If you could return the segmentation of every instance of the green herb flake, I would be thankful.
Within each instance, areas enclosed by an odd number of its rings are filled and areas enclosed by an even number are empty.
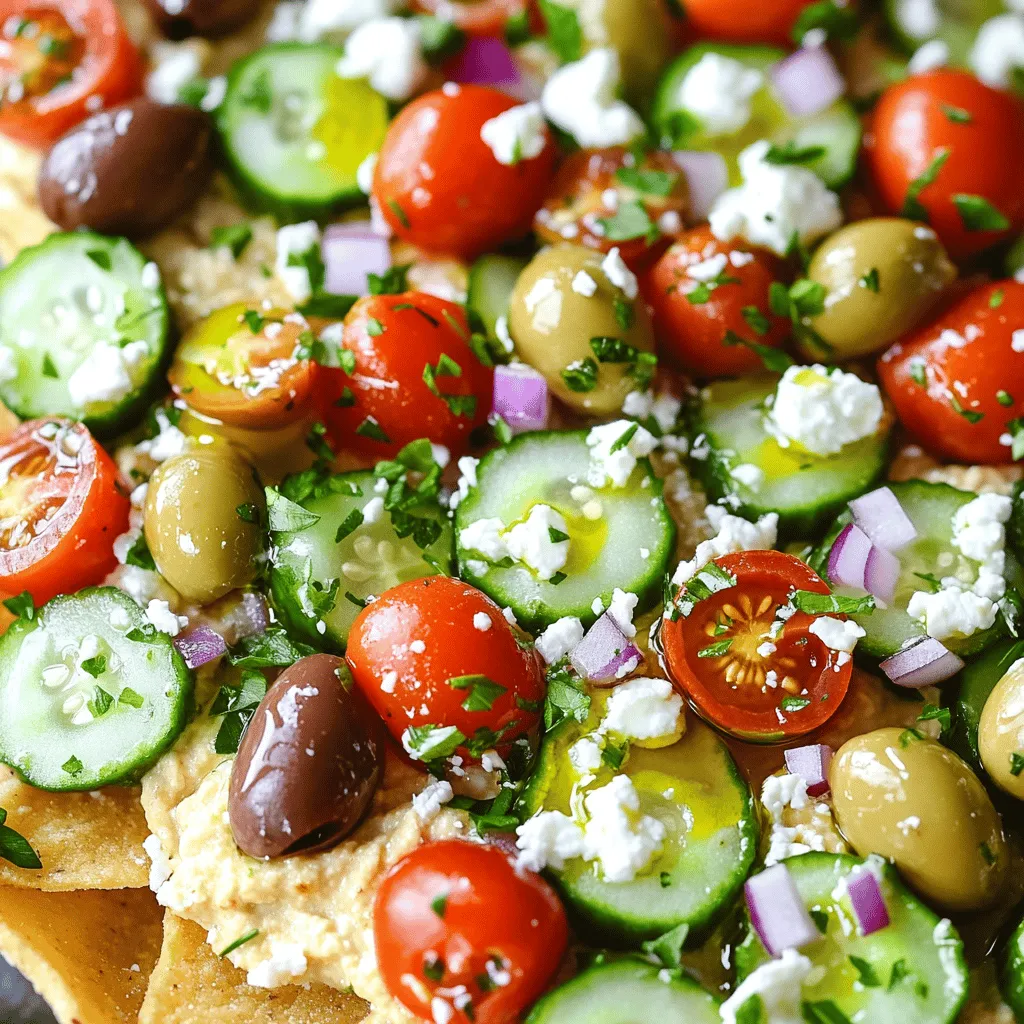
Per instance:
[[[620,746],[607,742],[601,752],[601,758],[602,762],[614,771],[618,771],[621,767],[628,752],[628,743],[625,743]]]
[[[670,196],[679,179],[679,175],[670,172],[655,170],[645,170],[632,167],[621,167],[616,171],[615,176],[620,183],[642,194],[664,198]]]
[[[383,275],[367,274],[368,291],[371,295],[394,294],[401,294],[408,290],[408,272],[413,264],[403,264],[390,267]]]
[[[909,370],[911,377],[920,387],[927,388],[927,364],[925,360],[920,358],[913,358],[909,364]]]
[[[710,658],[723,656],[731,649],[732,639],[727,639],[715,643],[698,651],[696,657],[703,658]]]
[[[1017,752],[1013,752],[1010,756],[1010,774],[1015,777],[1019,777],[1024,769],[1024,754]]]
[[[50,354],[48,352],[43,355],[41,369],[42,375],[49,378],[55,379],[59,379],[59,372]]]
[[[253,234],[251,227],[247,224],[237,224],[225,226],[215,227],[211,233],[211,248],[228,248],[235,259],[239,258],[252,240]]]
[[[507,688],[484,675],[478,674],[473,674],[464,676],[452,677],[447,680],[449,686],[458,690],[469,690],[469,694],[461,704],[464,710],[472,712],[492,710],[495,702],[507,692]]]
[[[832,1000],[824,1000],[820,1001],[804,1001],[801,1005],[802,1017],[810,1024],[852,1024],[849,1018]]]
[[[869,961],[851,954],[848,958],[851,964],[858,973],[858,980],[864,986],[870,988],[881,987],[881,982],[876,971]]]
[[[127,552],[125,558],[126,564],[134,566],[150,571],[156,571],[156,565],[147,543],[145,533],[140,533]]]
[[[444,918],[447,910],[448,900],[448,893],[435,896],[431,902],[431,910],[440,918]]]
[[[258,334],[262,330],[265,320],[256,310],[249,309],[244,312],[243,319],[253,334]]]
[[[877,294],[880,290],[879,272],[877,267],[873,267],[859,279],[859,286],[867,290]]]
[[[778,165],[806,164],[815,161],[824,155],[826,151],[825,147],[821,145],[810,145],[802,146],[793,139],[781,144],[771,144],[763,159],[766,163]]]
[[[561,376],[566,386],[572,391],[578,393],[586,393],[594,390],[597,384],[598,366],[594,359],[589,356],[584,359],[572,362],[562,370]]]
[[[94,718],[99,718],[105,715],[111,709],[114,704],[114,699],[111,694],[102,688],[97,686],[94,690],[94,694],[92,698],[88,703],[88,709]]]
[[[227,957],[231,953],[237,950],[242,946],[256,938],[260,933],[259,929],[253,929],[236,939],[217,954],[221,958]]]
[[[362,525],[364,520],[363,512],[359,509],[352,509],[345,518],[338,526],[335,537],[335,544],[339,543]]]
[[[960,193],[954,193],[951,198],[958,212],[964,229],[968,231],[1003,231],[1010,227],[1010,220],[986,199],[982,196]]]
[[[124,687],[118,696],[118,704],[127,706],[137,710],[142,708],[144,703],[144,699],[141,694],[129,687]]]
[[[650,242],[656,241],[660,234],[659,229],[652,221],[643,204],[639,200],[620,204],[613,216],[600,219],[599,222],[603,229],[603,237],[611,241],[628,241],[644,237]]]
[[[390,439],[374,416],[367,416],[355,429],[355,433],[363,437],[385,443],[390,443]]]
[[[926,721],[937,721],[940,726],[940,735],[945,735],[951,727],[951,714],[950,709],[927,703],[926,703],[922,711],[918,716],[917,721],[921,722]]]
[[[591,698],[585,690],[585,684],[568,668],[567,661],[563,660],[548,670],[547,677],[547,694],[544,706],[545,731],[549,731],[560,722],[566,719],[571,719],[581,723],[585,722],[590,712]]]
[[[943,104],[941,108],[944,115],[950,122],[958,124],[968,124],[972,122],[973,118],[970,112],[963,108],[947,104]]]
[[[108,251],[99,249],[87,250],[85,254],[95,265],[105,272],[109,272],[112,267],[111,257]]]
[[[0,859],[5,860],[22,869],[29,870],[38,870],[43,866],[38,855],[26,839],[12,828],[6,825],[7,813],[6,809],[0,808]]]
[[[19,618],[31,621],[35,619],[36,610],[33,598],[27,590],[16,596],[3,600],[3,605],[10,613]]]
[[[820,0],[804,8],[795,22],[791,37],[795,43],[800,44],[806,34],[814,29],[821,29],[828,39],[845,41],[853,38],[859,30],[859,22],[856,10],[845,4],[841,5],[834,0]]]
[[[1005,296],[1005,291],[1001,288],[994,291],[989,298],[989,307],[993,309],[999,308],[1003,303]]]
[[[797,589],[792,596],[791,603],[799,611],[814,615],[825,614],[844,614],[851,615],[871,612],[875,606],[874,598],[870,595],[862,597],[852,597],[834,594],[825,594]]]
[[[1009,393],[1004,390],[999,390],[996,394],[996,398],[999,404],[1004,407],[1009,407],[1013,405],[1015,400]]]
[[[643,943],[641,947],[644,953],[654,957],[666,968],[670,970],[678,969],[681,965],[682,954],[690,929],[688,923],[682,923],[659,937]]]
[[[78,775],[83,771],[84,766],[81,760],[77,756],[73,755],[62,765],[62,771],[73,777]]]
[[[949,396],[949,402],[954,411],[972,425],[977,423],[984,418],[984,413],[965,408],[960,401],[956,394],[951,392]]]
[[[1024,417],[1019,417],[1012,420],[1007,423],[1007,430],[1011,439],[1011,456],[1014,462],[1024,459]]]
[[[723,344],[727,346],[739,345],[747,348],[758,356],[766,369],[781,374],[794,364],[792,358],[784,351],[743,338],[731,330],[727,330],[723,339]]]
[[[268,486],[265,490],[267,505],[268,528],[273,532],[301,532],[320,522],[321,516],[304,508],[287,498],[276,489]]]
[[[83,671],[94,678],[98,678],[106,672],[107,668],[107,663],[105,655],[100,654],[82,661],[80,666]]]
[[[439,982],[443,979],[446,969],[445,964],[443,959],[435,955],[432,959],[424,961],[423,970],[424,977],[431,981]]]
[[[810,700],[804,698],[792,696],[785,696],[780,702],[780,707],[783,711],[792,712],[797,712],[809,706]]]
[[[767,334],[770,329],[770,322],[767,316],[764,315],[757,306],[751,305],[747,305],[742,308],[741,313],[746,323],[760,336]]]
[[[949,158],[950,152],[946,147],[938,150],[924,171],[910,183],[903,205],[902,214],[909,219],[928,222],[928,212],[921,203],[919,197],[923,190],[935,182],[943,166]]]
[[[366,328],[367,334],[371,337],[377,337],[385,333],[386,327],[379,319],[374,317],[369,317],[366,323]]]

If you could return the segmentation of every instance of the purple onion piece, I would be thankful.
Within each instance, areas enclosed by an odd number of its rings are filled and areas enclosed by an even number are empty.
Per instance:
[[[887,487],[880,487],[851,501],[849,505],[855,522],[876,546],[889,551],[898,551],[917,538],[917,531],[891,489]]]
[[[581,677],[596,683],[609,683],[623,677],[639,665],[642,660],[642,654],[632,641],[625,636],[609,614],[605,613],[600,617],[570,654],[570,661]]]
[[[841,584],[861,589],[866,589],[865,572],[872,545],[870,540],[855,524],[848,524],[840,533],[836,539],[830,552],[827,571],[829,579],[835,584]]]
[[[846,880],[846,888],[861,934],[866,936],[885,928],[890,924],[890,919],[880,885],[874,874],[865,867],[851,873]]]
[[[241,639],[245,636],[265,632],[270,624],[270,617],[266,598],[261,594],[255,591],[244,591],[240,603],[241,608],[245,616],[245,623],[237,627],[236,638]]]
[[[770,73],[778,98],[790,113],[796,116],[809,116],[823,111],[844,95],[846,88],[846,83],[829,51],[823,47],[804,47],[773,66]]]
[[[787,948],[799,948],[820,939],[821,935],[809,914],[790,874],[784,863],[779,863],[748,879],[743,889],[751,923],[770,956],[777,957]]]
[[[721,154],[711,151],[683,151],[673,151],[673,159],[686,176],[689,192],[689,213],[691,221],[698,222],[706,219],[718,197],[725,191],[728,185],[728,171],[726,163]]]
[[[784,755],[785,763],[788,771],[792,774],[798,775],[806,782],[808,795],[819,796],[829,792],[829,771],[833,755],[832,747],[822,744],[812,744],[785,750]]]
[[[887,605],[892,604],[902,567],[897,556],[883,548],[872,544],[865,569],[865,587],[869,593]]]
[[[326,229],[321,247],[325,271],[324,287],[329,293],[341,295],[364,295],[368,293],[367,274],[383,275],[391,266],[391,256],[388,241],[380,236],[374,229],[371,221],[348,224],[335,224]]]
[[[173,639],[174,644],[190,669],[195,669],[221,656],[226,652],[227,646],[223,637],[208,626],[199,625]]]
[[[514,433],[544,429],[547,425],[550,408],[550,399],[546,379],[539,372],[525,364],[517,363],[508,365],[500,365],[495,368],[493,390],[493,412],[502,417]]]
[[[523,77],[511,51],[504,41],[495,37],[471,35],[463,48],[448,69],[449,80],[459,83],[490,86],[518,97],[525,95]]]
[[[939,683],[953,676],[964,667],[963,661],[949,650],[939,641],[931,637],[925,637],[880,663],[880,668],[895,685],[911,688],[918,688]]]

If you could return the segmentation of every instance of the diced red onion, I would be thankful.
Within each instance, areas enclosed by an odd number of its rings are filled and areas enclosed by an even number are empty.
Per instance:
[[[880,885],[873,872],[865,867],[850,874],[846,879],[846,888],[861,934],[866,936],[885,928],[890,924],[890,919]]]
[[[829,791],[829,771],[833,755],[832,747],[822,744],[812,744],[786,750],[784,756],[786,767],[791,774],[799,775],[807,784],[807,793],[812,796],[819,796]]]
[[[964,667],[963,661],[949,650],[939,641],[931,637],[925,637],[880,663],[880,668],[895,685],[911,688],[918,688],[939,683],[953,676]]]
[[[617,674],[622,670],[623,676],[640,664],[643,656],[635,644],[623,634],[609,613],[605,613],[600,617],[570,654],[571,663],[581,677],[596,683],[613,683],[622,677]]]
[[[223,637],[208,626],[200,625],[174,638],[173,642],[190,669],[195,669],[221,656],[226,652],[227,646]]]
[[[269,611],[265,597],[260,593],[253,591],[244,591],[240,603],[246,622],[238,627],[236,633],[237,640],[246,636],[265,632],[270,624]]]
[[[538,98],[535,88],[523,75],[509,47],[497,37],[471,35],[462,50],[448,67],[448,77],[454,82],[490,86],[522,100]]]
[[[884,486],[851,501],[849,505],[856,524],[875,545],[890,551],[898,551],[917,537],[916,529],[890,488]]]
[[[888,550],[872,545],[867,560],[865,571],[865,587],[869,593],[887,605],[892,604],[901,569],[901,564],[898,558]]]
[[[853,524],[849,524],[840,532],[830,552],[827,572],[831,582],[867,590],[865,576],[867,563],[872,546],[871,541],[863,531]]]
[[[367,274],[383,275],[391,266],[391,256],[389,243],[375,231],[371,221],[332,224],[325,230],[322,246],[322,252],[325,270],[324,286],[327,292],[340,295],[368,295]]]
[[[528,365],[520,363],[495,367],[493,389],[493,411],[504,419],[513,432],[544,429],[547,425],[550,407],[548,388],[544,376]]]
[[[787,948],[799,948],[819,939],[821,934],[811,918],[785,864],[779,863],[748,879],[744,887],[744,894],[752,925],[765,948],[774,957],[778,957]]]
[[[809,116],[823,111],[845,94],[846,83],[828,49],[823,46],[802,48],[773,66],[770,73],[779,99],[791,114],[797,116]]]
[[[711,151],[674,151],[672,155],[675,162],[686,176],[689,190],[689,205],[690,219],[695,222],[706,220],[715,202],[728,186],[728,169],[725,161],[721,154]]]

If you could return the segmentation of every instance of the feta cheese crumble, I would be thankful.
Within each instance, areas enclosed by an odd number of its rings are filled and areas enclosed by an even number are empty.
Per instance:
[[[790,366],[779,382],[771,408],[766,417],[766,426],[784,448],[794,443],[813,454],[823,456],[837,454],[846,446],[876,433],[882,420],[884,408],[878,387],[862,380],[854,374],[835,368],[831,370],[820,364],[809,366]]]
[[[806,168],[794,165],[774,165],[764,161],[770,144],[763,140],[745,148],[738,158],[744,183],[725,192],[716,200],[709,214],[710,227],[716,237],[727,242],[740,236],[753,244],[763,246],[783,257],[789,249],[794,235],[806,245],[840,226],[843,218],[838,196],[826,187],[818,176]]]
[[[622,410],[624,415],[641,420],[646,420],[649,416],[653,417],[660,430],[666,434],[674,429],[682,406],[681,400],[666,391],[655,397],[650,391],[633,391],[628,393],[623,403]]]
[[[814,976],[824,971],[820,968],[816,969],[808,958],[794,949],[785,949],[779,958],[770,960],[758,967],[736,986],[731,995],[719,1008],[723,1024],[739,1024],[746,1019],[739,1015],[742,1008],[755,996],[760,999],[763,1018],[773,1024],[802,1024],[805,1019],[802,1012],[803,985],[812,983]]]
[[[640,799],[632,780],[627,775],[617,775],[605,786],[589,792],[583,801],[588,817],[583,830],[582,856],[588,861],[597,861],[607,882],[631,882],[650,862],[663,845],[667,829],[659,819],[640,813]]]
[[[311,250],[319,251],[321,239],[320,230],[315,220],[283,226],[278,230],[276,238],[276,255],[275,270],[288,292],[298,304],[306,302],[312,297],[312,285],[308,270],[302,260]]]
[[[778,513],[769,513],[760,517],[755,524],[740,517],[729,514],[721,506],[710,505],[705,508],[705,514],[716,534],[713,538],[700,542],[692,559],[680,562],[672,579],[673,584],[680,585],[689,580],[702,568],[715,558],[725,554],[750,550],[768,550],[774,548],[777,541],[778,523]]]
[[[579,270],[573,279],[571,287],[574,292],[588,298],[595,296],[597,289],[597,282],[584,270]]]
[[[247,973],[246,981],[250,986],[261,988],[276,988],[290,983],[293,979],[298,978],[305,974],[308,966],[306,957],[301,946],[297,944],[271,941],[271,957],[252,968]]]
[[[611,284],[621,290],[626,297],[631,300],[635,299],[638,293],[638,280],[623,260],[618,247],[613,247],[604,258],[601,264],[601,268]]]
[[[990,18],[981,25],[968,58],[969,66],[983,82],[995,88],[1010,87],[1015,71],[1024,67],[1024,18],[1020,14],[1010,13]]]
[[[430,821],[437,816],[442,806],[452,800],[454,795],[451,784],[444,780],[433,780],[418,794],[412,796],[412,806],[419,819],[424,822]]]
[[[588,471],[588,482],[595,487],[610,485],[614,487],[625,487],[639,459],[648,456],[657,446],[657,439],[645,428],[629,420],[617,420],[609,423],[596,426],[589,431],[586,442],[590,449],[590,463]],[[622,444],[622,439],[632,430],[627,443]]]
[[[534,159],[542,153],[547,143],[548,136],[542,111],[539,102],[530,102],[509,109],[488,120],[480,128],[480,138],[487,144],[498,163],[511,167],[523,160]]]
[[[809,627],[809,632],[818,637],[831,650],[847,654],[852,653],[858,641],[866,635],[865,630],[852,620],[842,620],[828,616],[818,616]]]
[[[568,526],[562,515],[546,503],[533,506],[525,521],[514,526],[504,534],[504,540],[509,554],[514,560],[522,562],[532,568],[540,580],[550,580],[567,562],[569,549]],[[567,539],[556,540],[557,535]]]
[[[633,623],[633,614],[639,601],[638,595],[624,591],[617,587],[613,591],[613,595],[608,608],[608,613],[620,630],[626,637],[631,638],[635,636],[637,631]]]
[[[337,64],[337,74],[343,78],[365,78],[376,91],[389,99],[397,101],[407,100],[417,92],[426,81],[429,69],[421,51],[421,28],[417,20],[398,17],[383,17],[367,21],[356,28],[346,42],[344,55]]]
[[[573,819],[559,811],[541,811],[516,828],[518,853],[517,865],[536,872],[551,868],[557,871],[563,869],[567,860],[581,855],[583,848],[583,831]]]
[[[602,731],[614,732],[628,739],[644,741],[673,737],[680,733],[683,702],[670,682],[660,678],[638,677],[615,687],[611,692],[601,726]]]
[[[184,616],[178,616],[171,609],[168,601],[157,599],[149,600],[145,613],[148,620],[156,629],[173,637],[178,635],[183,628],[188,625],[188,618]]]
[[[580,618],[568,616],[559,619],[545,630],[536,640],[536,648],[547,664],[555,664],[568,654],[580,643],[584,635],[584,630]]]
[[[678,104],[700,119],[704,132],[710,135],[724,135],[738,132],[747,125],[751,116],[751,98],[764,86],[764,74],[735,59],[709,51],[688,71],[678,90]]]

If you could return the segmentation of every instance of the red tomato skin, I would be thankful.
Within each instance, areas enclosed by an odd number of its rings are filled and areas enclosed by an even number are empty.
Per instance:
[[[479,36],[502,36],[509,20],[522,14],[527,6],[524,0],[480,0],[476,2],[461,0],[413,0],[412,6],[414,10],[452,21],[458,27],[470,35]]]
[[[414,1014],[433,1020],[429,998],[423,1001],[405,979],[410,975],[422,981],[431,996],[442,985],[446,990],[463,984],[472,998],[472,1017],[452,1005],[456,1024],[512,1024],[545,990],[557,970],[569,942],[566,915],[551,886],[536,874],[516,869],[510,857],[498,848],[455,839],[424,844],[398,862],[384,879],[374,903],[374,925],[377,959],[388,991]],[[499,954],[511,980],[482,993],[476,979],[488,974],[487,961]],[[424,977],[424,965],[436,956],[445,963],[445,974],[439,983]],[[431,906],[436,897],[447,897],[443,918]]]
[[[411,292],[398,295],[370,296],[357,301],[345,318],[342,345],[355,354],[356,366],[352,376],[341,370],[326,370],[326,423],[336,450],[353,450],[378,458],[390,457],[412,440],[424,437],[449,449],[455,458],[466,452],[472,430],[485,424],[492,404],[493,370],[481,364],[467,342],[470,335],[464,307],[425,293]],[[476,396],[474,415],[457,415],[443,399],[433,394],[422,377],[427,363],[436,368],[442,355],[447,355],[462,368],[461,376],[438,376],[437,388],[447,396]],[[385,442],[355,432],[372,415],[390,440]],[[353,405],[339,406],[344,387],[351,390],[355,400]],[[369,334],[370,320],[376,320],[385,328],[380,334]],[[416,307],[396,310],[397,306]]]
[[[644,296],[652,310],[656,334],[663,353],[681,368],[702,377],[734,376],[759,370],[762,365],[760,357],[744,345],[725,345],[724,339],[729,331],[747,340],[772,347],[780,347],[790,332],[791,324],[771,312],[768,297],[770,283],[783,277],[784,265],[771,254],[761,249],[751,250],[730,242],[721,242],[706,225],[689,231],[667,250],[642,279]],[[687,268],[719,253],[727,255],[734,252],[750,253],[751,261],[739,267],[727,262],[723,274],[740,282],[721,285],[711,290],[709,301],[698,304],[690,303],[686,294],[699,283],[686,274]],[[743,317],[742,309],[753,305],[769,322],[769,331],[761,337]]]
[[[687,20],[702,35],[727,41],[766,44],[770,43],[783,46],[792,45],[792,31],[798,16],[814,0],[762,0],[756,3],[746,3],[741,0],[687,0],[685,7]]]
[[[1014,234],[1024,226],[1024,191],[1020,188],[1018,168],[1024,163],[1024,103],[1011,92],[990,88],[966,71],[940,70],[912,77],[885,90],[874,111],[870,130],[864,139],[867,159],[877,191],[888,213],[901,214],[910,187],[943,149],[949,154],[933,182],[923,188],[918,196],[931,224],[954,259],[965,259]],[[1011,222],[1005,231],[967,231],[952,198],[956,194],[979,196],[988,201]],[[952,107],[966,110],[972,119],[966,123],[950,120],[944,109]]]
[[[26,546],[0,549],[0,590],[7,596],[28,590],[37,605],[60,593],[69,593],[100,582],[118,564],[113,552],[113,540],[128,529],[130,502],[118,482],[118,472],[112,459],[81,424],[76,424],[73,434],[83,442],[76,458],[80,467],[67,488],[67,497],[44,531]],[[44,455],[48,446],[34,434],[42,424],[56,422],[69,426],[71,422],[51,418],[27,422],[18,427],[0,448],[0,462],[9,465],[19,452],[25,457],[33,454]]]
[[[1024,416],[1024,345],[1018,343],[1019,352],[1014,349],[1013,332],[1024,326],[1024,284],[1011,279],[986,284],[971,291],[931,323],[892,345],[878,360],[876,371],[903,424],[927,449],[948,459],[970,463],[998,464],[1011,462],[1011,446],[1005,443],[1011,421]],[[926,388],[915,381],[912,370],[924,361]],[[980,413],[982,418],[973,423],[953,407],[951,395],[968,414]],[[952,337],[944,331],[956,331],[964,345],[949,344]],[[1003,405],[997,396],[1000,392],[1011,404]]]
[[[30,146],[47,147],[92,113],[86,103],[94,96],[100,97],[100,109],[115,105],[138,94],[142,88],[143,60],[128,35],[113,0],[0,0],[0,24],[28,10],[55,10],[61,13],[74,31],[86,40],[86,50],[80,66],[81,79],[72,85],[0,110],[0,133]]]
[[[360,613],[351,630],[346,656],[354,678],[400,745],[407,727],[428,725],[455,726],[469,739],[481,728],[504,731],[496,749],[506,752],[514,740],[533,731],[540,721],[539,705],[546,691],[541,659],[532,646],[524,648],[498,606],[478,590],[456,579],[437,576],[404,583],[387,591]],[[468,711],[462,706],[470,692],[447,684],[454,677],[482,674],[506,689],[487,710]],[[492,623],[486,631],[476,627],[473,616],[483,613]],[[382,687],[386,673],[397,673],[386,693]],[[410,648],[417,640],[425,645],[421,652]]]
[[[407,105],[392,122],[377,160],[372,193],[395,235],[428,251],[470,258],[528,233],[533,215],[541,205],[554,168],[555,146],[547,128],[547,143],[539,155],[510,166],[499,163],[480,133],[484,123],[518,104],[514,98],[487,87],[471,85],[449,86],[425,94]]]

